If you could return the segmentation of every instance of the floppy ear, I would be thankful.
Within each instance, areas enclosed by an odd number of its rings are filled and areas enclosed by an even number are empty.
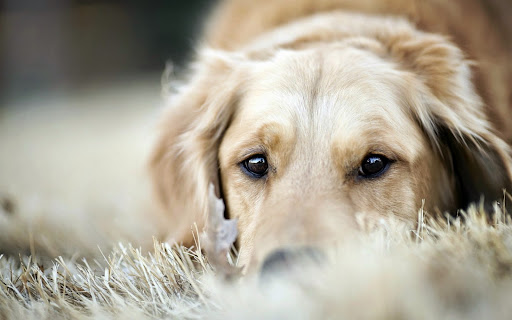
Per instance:
[[[208,184],[213,183],[219,191],[217,150],[234,111],[241,81],[240,70],[233,70],[232,65],[237,63],[234,58],[223,52],[213,51],[206,51],[192,70],[193,77],[171,99],[169,107],[163,115],[160,130],[160,134],[151,158],[150,167],[156,193],[165,210],[170,214],[172,224],[168,229],[170,239],[181,241],[187,245],[193,244],[191,227],[195,221],[200,231],[204,225],[208,206]]]
[[[412,73],[414,78],[422,84],[414,86],[415,93],[409,88],[408,103],[418,121],[428,136],[434,148],[446,162],[446,168],[451,171],[456,180],[458,203],[458,208],[465,208],[471,203],[479,202],[483,198],[488,209],[493,202],[503,197],[503,189],[512,192],[512,164],[510,147],[492,130],[492,126],[485,114],[483,102],[476,92],[471,79],[470,61],[465,60],[460,50],[443,37],[419,32],[415,32],[411,37],[403,37],[388,44],[391,54],[399,63]]]
[[[483,199],[485,208],[488,212],[492,212],[492,202],[503,199],[503,189],[512,192],[512,187],[510,170],[511,164],[508,146],[493,134],[489,136],[484,135],[480,141],[470,138],[460,138],[446,127],[441,127],[438,134],[439,138],[444,144],[446,152],[451,156],[445,156],[445,160],[451,161],[448,164],[455,177],[460,208],[465,208],[471,203],[477,203]]]

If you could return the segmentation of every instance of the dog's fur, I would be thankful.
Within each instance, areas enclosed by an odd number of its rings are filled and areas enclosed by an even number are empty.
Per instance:
[[[175,221],[170,230],[172,239],[190,242],[190,226],[194,221],[202,228],[207,212],[208,184],[213,182],[226,203],[228,216],[239,219],[241,264],[258,265],[271,250],[282,247],[339,241],[354,229],[359,212],[374,220],[385,215],[394,215],[412,224],[423,199],[428,212],[453,212],[483,198],[489,203],[501,197],[503,188],[510,188],[512,177],[510,149],[504,140],[512,140],[510,120],[511,43],[505,20],[488,9],[508,5],[496,3],[487,7],[477,0],[440,1],[384,0],[230,0],[222,2],[210,22],[187,81],[172,98],[151,163],[157,194]],[[378,178],[364,180],[357,173],[363,159],[370,153],[380,153],[393,161],[388,171]],[[265,154],[269,163],[269,173],[262,179],[249,178],[241,168],[241,163],[253,154]],[[477,71],[472,75],[472,64]]]

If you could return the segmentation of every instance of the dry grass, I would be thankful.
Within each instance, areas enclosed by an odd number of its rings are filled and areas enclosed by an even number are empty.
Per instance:
[[[215,273],[199,249],[189,249],[158,242],[151,248],[151,236],[168,224],[152,218],[144,167],[150,140],[154,105],[158,105],[159,81],[151,81],[132,87],[124,85],[75,96],[70,99],[35,99],[27,105],[19,104],[0,113],[0,319],[263,319],[509,319],[512,312],[512,222],[500,213],[505,210],[501,205],[494,219],[488,222],[480,209],[471,209],[464,224],[459,218],[451,221],[425,221],[421,214],[418,230],[408,230],[391,220],[370,224],[360,221],[368,232],[336,248],[327,243],[328,261],[318,269],[307,269],[284,279],[264,280],[254,277],[225,281],[223,276]],[[110,250],[108,244],[120,239],[137,244],[137,248],[121,244]],[[101,245],[104,255],[95,247]]]
[[[482,213],[482,209],[472,208],[461,218],[446,220],[426,220],[420,212],[418,230],[407,230],[392,220],[384,220],[372,225],[362,224],[367,232],[347,243],[335,248],[328,248],[329,256],[324,266],[306,269],[296,274],[264,281],[256,276],[228,281],[217,275],[197,247],[189,249],[155,241],[153,252],[145,254],[130,245],[119,244],[112,252],[97,261],[56,259],[48,261],[35,260],[29,256],[0,256],[0,319],[125,319],[151,319],[155,318],[184,319],[210,318],[221,319],[322,319],[341,318],[356,319],[507,319],[512,312],[510,301],[512,297],[512,224],[502,205],[496,206],[497,214],[490,220]]]

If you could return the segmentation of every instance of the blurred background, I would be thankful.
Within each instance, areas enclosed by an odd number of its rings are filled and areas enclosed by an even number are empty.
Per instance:
[[[67,90],[88,85],[137,78],[138,76],[161,72],[167,59],[179,65],[184,62],[213,0],[166,1],[114,0],[3,0],[0,11],[0,55],[1,71],[0,94],[4,101],[42,92]]]
[[[31,250],[52,255],[99,254],[98,247],[106,247],[117,241],[128,241],[146,248],[151,248],[153,235],[163,240],[169,222],[156,206],[151,194],[151,184],[148,178],[147,161],[156,135],[160,109],[165,105],[161,93],[161,75],[167,62],[172,62],[178,69],[185,64],[213,1],[205,0],[176,1],[94,0],[3,0],[0,4],[0,254]]]

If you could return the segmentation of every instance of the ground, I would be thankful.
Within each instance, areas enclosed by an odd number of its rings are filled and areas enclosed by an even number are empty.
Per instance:
[[[40,97],[18,102],[0,114],[0,319],[257,319],[483,319],[508,319],[512,311],[512,222],[503,213],[512,200],[508,195],[496,206],[497,214],[491,216],[475,207],[456,218],[427,219],[420,210],[418,229],[408,231],[392,220],[383,220],[371,226],[360,218],[363,234],[337,247],[325,243],[327,258],[320,266],[265,279],[256,274],[243,277],[228,277],[210,264],[199,247],[186,248],[152,239],[151,235],[161,232],[167,222],[145,206],[152,203],[146,178],[145,163],[151,142],[153,124],[158,115],[160,102],[158,78],[152,78],[116,87],[90,89],[62,97]]]

